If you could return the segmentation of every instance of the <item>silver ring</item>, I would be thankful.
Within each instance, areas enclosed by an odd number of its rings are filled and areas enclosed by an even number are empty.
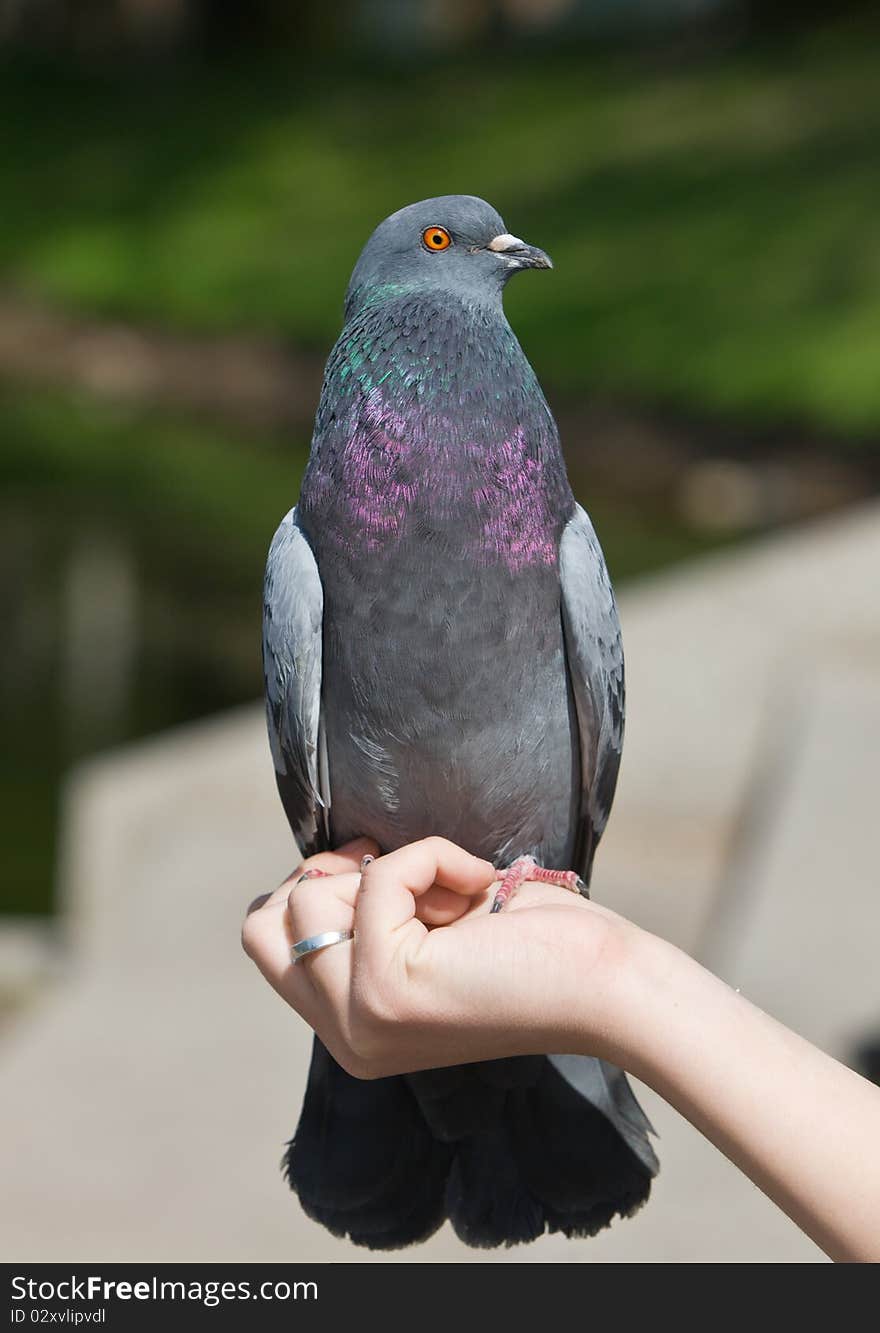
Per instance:
[[[323,950],[334,945],[353,939],[355,933],[351,930],[335,930],[320,933],[302,940],[294,944],[291,949],[291,956],[294,964],[304,957]]]

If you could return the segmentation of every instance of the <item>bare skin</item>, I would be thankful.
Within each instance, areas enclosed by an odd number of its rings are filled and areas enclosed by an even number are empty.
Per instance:
[[[309,859],[277,890],[253,903],[242,930],[245,950],[278,993],[311,1025],[340,1064],[356,1077],[369,1079],[425,1068],[550,1050],[603,1057],[641,1078],[686,1117],[836,1261],[880,1261],[880,1090],[762,1012],[678,949],[601,906],[553,885],[527,882],[503,913],[489,915],[497,882],[494,867],[442,838],[429,838],[377,859],[360,872],[362,858],[379,850],[366,839]],[[357,937],[292,965],[289,950],[297,940],[335,929],[355,931]],[[299,879],[308,868],[326,872],[322,878]]]

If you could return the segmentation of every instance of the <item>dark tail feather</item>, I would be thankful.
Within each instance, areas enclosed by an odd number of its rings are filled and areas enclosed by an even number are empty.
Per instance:
[[[444,1194],[452,1150],[434,1139],[402,1077],[363,1082],[346,1075],[316,1038],[302,1113],[295,1135],[284,1156],[284,1173],[307,1215],[338,1236],[349,1236],[354,1243],[377,1249],[395,1249],[427,1239],[445,1219]]]
[[[546,1229],[573,1237],[591,1236],[605,1227],[617,1216],[630,1216],[647,1200],[658,1165],[647,1135],[651,1129],[623,1074],[599,1061],[573,1057],[555,1057],[541,1061],[538,1076],[531,1087],[512,1088],[506,1095],[503,1118],[487,1132],[472,1135],[457,1146],[446,1197],[446,1207],[455,1232],[469,1245],[486,1248],[532,1241]]]
[[[630,1216],[647,1199],[658,1164],[649,1140],[650,1126],[622,1073],[600,1061],[568,1056],[519,1059],[366,1082],[348,1077],[316,1039],[301,1121],[285,1155],[284,1170],[306,1213],[336,1235],[373,1249],[392,1249],[426,1240],[448,1215],[457,1234],[468,1245],[484,1248],[528,1242],[550,1229],[571,1237],[593,1235],[617,1216]]]
[[[509,1246],[534,1240],[545,1231],[545,1215],[542,1205],[527,1188],[511,1145],[507,1126],[503,1121],[487,1131],[467,1138],[458,1147],[449,1177],[446,1194],[446,1210],[456,1233],[466,1245],[478,1248],[492,1248],[502,1244]]]
[[[486,1089],[473,1076],[471,1069],[465,1066],[456,1066],[443,1069],[424,1071],[406,1077],[406,1081],[433,1136],[444,1143],[454,1143],[488,1123],[494,1123],[501,1114],[504,1098],[504,1092]]]
[[[561,1231],[567,1236],[590,1236],[607,1226],[616,1216],[631,1216],[647,1200],[658,1163],[649,1140],[650,1126],[622,1072],[602,1062],[575,1057],[554,1057],[546,1061],[539,1082],[530,1090],[512,1095],[511,1142],[525,1185],[543,1205],[548,1231]]]
[[[545,1057],[515,1057],[421,1072],[407,1076],[407,1081],[434,1136],[445,1142],[458,1142],[470,1135],[477,1134],[502,1120],[506,1094],[509,1089],[531,1085],[538,1078]]]

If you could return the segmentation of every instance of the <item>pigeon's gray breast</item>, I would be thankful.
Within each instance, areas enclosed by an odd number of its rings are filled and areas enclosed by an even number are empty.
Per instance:
[[[576,834],[579,761],[575,716],[566,673],[557,569],[543,568],[513,575],[501,566],[478,569],[463,551],[433,559],[430,550],[401,549],[372,562],[332,560],[323,571],[320,535],[312,535],[324,584],[324,710],[331,793],[331,842],[336,845],[357,834],[369,834],[387,851],[428,834],[442,834],[499,864],[528,852],[550,866],[570,864]]]
[[[422,294],[367,308],[348,322],[329,361],[298,516],[317,562],[324,594],[322,704],[329,774],[331,842],[368,833],[386,850],[436,832],[498,862],[529,852],[548,865],[567,865],[574,851],[580,787],[578,724],[568,682],[562,618],[558,544],[574,503],[563,465],[556,427],[532,370],[500,310]]]

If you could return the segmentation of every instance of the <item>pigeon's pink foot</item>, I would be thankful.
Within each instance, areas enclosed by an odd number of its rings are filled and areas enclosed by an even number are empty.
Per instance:
[[[554,884],[567,889],[589,899],[589,891],[587,885],[575,872],[558,870],[546,869],[538,865],[532,857],[527,856],[519,858],[506,870],[502,873],[500,885],[490,910],[492,914],[501,911],[514,895],[524,881],[528,880]]]
[[[297,884],[310,879],[329,876],[330,872],[317,868],[311,868],[300,875],[296,881]]]

